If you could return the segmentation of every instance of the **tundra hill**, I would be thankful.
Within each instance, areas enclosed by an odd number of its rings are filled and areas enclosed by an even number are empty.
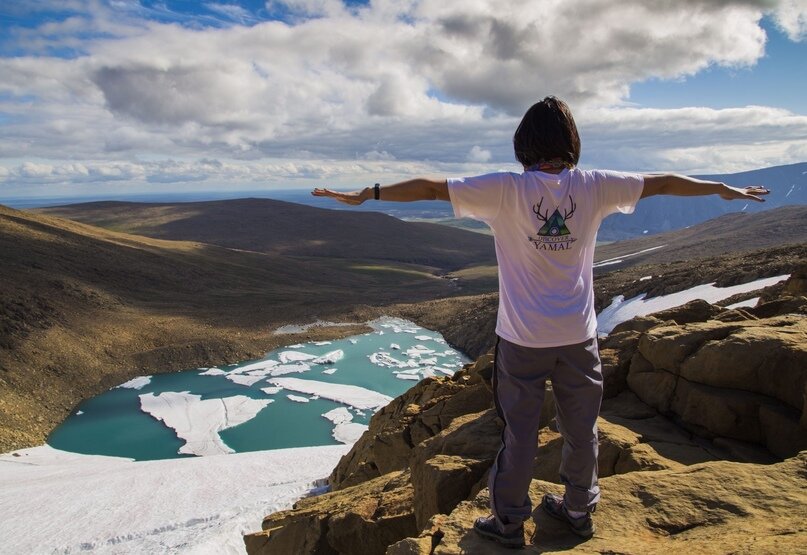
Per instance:
[[[790,245],[807,244],[807,205],[788,206],[762,212],[752,213],[742,212],[727,214],[685,229],[631,239],[597,247],[595,255],[595,273],[599,274],[640,264],[655,264],[698,259]]]
[[[422,267],[389,262],[383,270],[367,266],[366,260],[292,256],[273,253],[248,252],[195,242],[162,240],[125,234],[39,214],[19,211],[0,206],[0,359],[0,451],[40,443],[79,401],[138,375],[230,362],[263,356],[266,351],[296,338],[275,336],[270,332],[283,324],[312,322],[319,318],[357,322],[386,313],[385,305],[448,297],[459,290],[452,281],[437,278]],[[314,332],[319,335],[356,333],[356,327]],[[356,306],[376,304],[358,313]]]
[[[244,199],[204,202],[158,204],[118,202],[96,202],[47,208],[36,211],[110,229],[161,239],[197,241],[232,248],[267,253],[326,258],[361,258],[427,265],[448,271],[478,264],[496,264],[492,238],[483,235],[436,224],[407,222],[377,212],[354,212],[316,208],[299,204],[267,199],[248,198]]]

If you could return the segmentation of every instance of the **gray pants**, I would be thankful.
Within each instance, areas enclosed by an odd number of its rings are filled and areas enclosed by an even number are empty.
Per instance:
[[[569,510],[592,511],[599,499],[597,467],[598,443],[596,420],[599,412],[603,388],[601,369],[596,338],[579,344],[547,348],[530,348],[517,345],[500,338],[496,345],[493,380],[494,399],[498,413],[505,424],[502,434],[502,446],[492,467],[488,483],[492,510],[502,531],[507,533],[516,529],[533,511],[528,491],[538,444],[537,435],[546,382],[551,379],[557,410],[556,421],[564,439],[560,476],[565,488],[564,503]]]

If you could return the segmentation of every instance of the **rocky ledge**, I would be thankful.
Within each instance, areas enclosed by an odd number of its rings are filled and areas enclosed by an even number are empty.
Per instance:
[[[537,510],[527,525],[528,551],[567,551],[606,553],[656,553],[661,551],[709,553],[795,552],[807,545],[807,306],[807,273],[802,267],[776,295],[752,309],[729,310],[700,301],[619,325],[600,345],[606,389],[600,420],[600,471],[603,500],[596,514],[598,533],[583,543]],[[497,548],[470,531],[475,517],[488,513],[486,478],[498,448],[501,423],[492,407],[491,383],[493,357],[489,352],[451,377],[425,379],[373,416],[369,429],[340,462],[329,478],[332,492],[299,501],[293,509],[266,516],[261,531],[244,537],[249,554],[410,554],[497,553]],[[552,391],[547,392],[530,495],[537,501],[545,491],[561,492],[557,470],[563,440],[554,428]]]

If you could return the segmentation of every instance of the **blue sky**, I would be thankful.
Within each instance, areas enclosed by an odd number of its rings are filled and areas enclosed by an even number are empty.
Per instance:
[[[333,0],[287,0],[219,2],[107,0],[9,1],[0,4],[0,198],[114,193],[361,185],[375,181],[388,182],[415,175],[461,175],[517,169],[510,140],[520,117],[533,101],[551,93],[569,101],[584,139],[581,166],[626,170],[713,173],[807,161],[807,6],[803,0],[764,0],[660,2],[589,0],[375,0],[368,2]]]

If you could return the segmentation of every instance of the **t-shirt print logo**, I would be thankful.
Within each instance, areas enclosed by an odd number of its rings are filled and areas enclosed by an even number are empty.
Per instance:
[[[569,195],[569,209],[563,208],[564,213],[561,217],[560,210],[561,206],[558,206],[550,216],[547,208],[544,213],[541,209],[544,199],[542,197],[540,202],[533,206],[532,210],[536,215],[537,219],[544,223],[537,232],[537,237],[528,237],[537,250],[549,250],[553,251],[568,250],[577,239],[571,236],[571,233],[566,224],[569,219],[571,219],[576,209],[576,205],[571,195]]]

